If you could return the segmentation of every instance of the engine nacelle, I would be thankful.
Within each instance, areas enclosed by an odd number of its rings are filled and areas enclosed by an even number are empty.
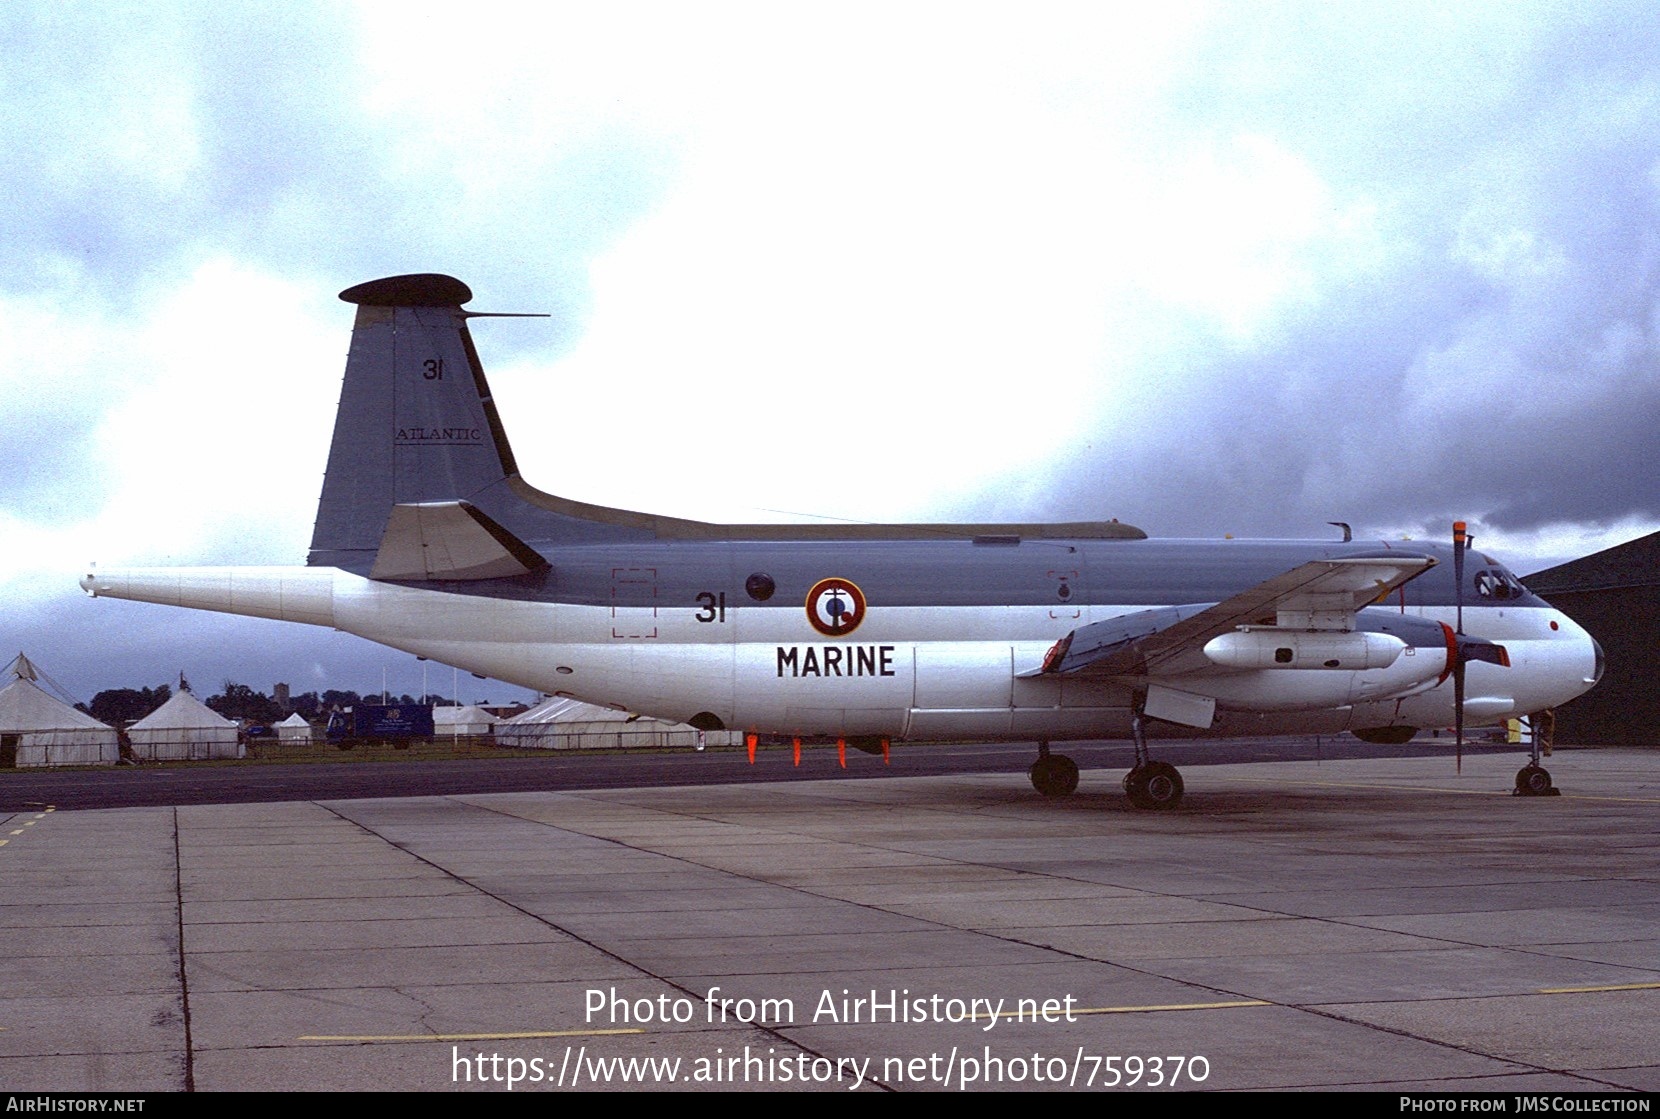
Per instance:
[[[1400,638],[1384,633],[1352,631],[1298,631],[1272,627],[1247,626],[1212,639],[1202,648],[1206,657],[1220,666],[1243,670],[1275,669],[1365,670],[1386,668],[1393,665],[1407,646]]]

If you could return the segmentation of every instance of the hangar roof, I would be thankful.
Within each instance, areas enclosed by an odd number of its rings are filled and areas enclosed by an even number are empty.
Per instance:
[[[1660,533],[1655,533],[1526,577],[1524,581],[1529,589],[1546,598],[1552,594],[1654,586],[1660,586]]]

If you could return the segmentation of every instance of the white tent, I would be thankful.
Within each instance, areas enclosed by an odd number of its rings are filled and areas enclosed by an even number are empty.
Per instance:
[[[498,745],[521,748],[570,749],[602,749],[632,747],[665,748],[677,747],[692,748],[698,744],[698,731],[685,724],[677,724],[560,697],[550,697],[529,710],[496,724],[495,738]],[[730,745],[741,742],[742,735],[735,732],[709,732],[705,737],[706,745]]]
[[[433,708],[434,736],[469,737],[489,736],[497,719],[487,711],[475,705],[459,706],[441,706]]]
[[[302,745],[315,741],[318,737],[315,728],[296,711],[286,719],[276,724],[275,728],[279,744],[286,745]]]
[[[113,765],[120,755],[116,730],[47,693],[36,683],[37,675],[34,667],[21,652],[6,672],[11,681],[0,688],[0,768],[75,765]]]
[[[136,754],[140,759],[159,760],[238,758],[245,755],[236,723],[212,711],[188,691],[181,688],[162,706],[130,727],[128,732]]]

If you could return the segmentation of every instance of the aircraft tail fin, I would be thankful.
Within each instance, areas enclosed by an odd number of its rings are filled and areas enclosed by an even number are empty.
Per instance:
[[[468,314],[461,308],[473,295],[462,281],[435,273],[377,279],[345,290],[340,297],[358,307],[308,563],[315,566],[336,566],[368,571],[385,544],[409,550],[411,517],[395,514],[398,508],[446,503],[491,504],[482,498],[518,472],[467,326]],[[481,570],[500,574],[504,564],[459,562],[453,575],[444,563],[418,565],[381,559],[382,577],[479,578]],[[478,539],[502,538],[500,527],[478,528],[474,517],[451,519]],[[509,538],[501,544],[502,552],[525,559],[528,549]],[[418,519],[431,524],[431,513]]]

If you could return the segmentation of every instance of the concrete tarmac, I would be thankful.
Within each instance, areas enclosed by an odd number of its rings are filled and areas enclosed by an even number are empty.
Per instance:
[[[1660,1089],[1660,751],[1573,750],[1549,761],[1564,796],[1533,799],[1508,795],[1521,755],[1426,758],[1220,765],[1187,770],[1188,796],[1177,812],[1134,811],[1121,794],[1118,771],[1087,771],[1077,796],[1045,801],[1019,776],[988,775],[22,813],[0,819],[0,917],[7,961],[0,987],[0,1085],[11,1091],[452,1090],[689,1089],[1370,1089],[1533,1093]]]

